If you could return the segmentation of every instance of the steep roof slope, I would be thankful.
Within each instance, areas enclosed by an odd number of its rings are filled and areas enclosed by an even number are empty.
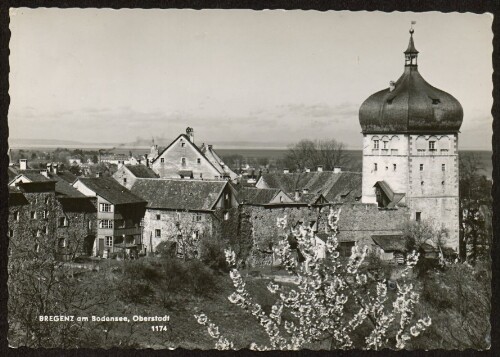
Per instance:
[[[128,169],[135,177],[140,178],[157,178],[158,176],[152,169],[144,165],[125,165],[126,169]]]
[[[169,209],[182,210],[199,210],[203,211],[212,210],[222,193],[225,187],[228,183],[225,181],[221,181],[170,179],[137,179],[131,188],[132,193],[145,199],[148,203],[147,208]]]
[[[117,205],[121,204],[140,203],[145,203],[145,200],[137,196],[114,180],[113,178],[79,178],[78,180],[81,182],[91,190],[95,192],[100,196],[112,203]]]

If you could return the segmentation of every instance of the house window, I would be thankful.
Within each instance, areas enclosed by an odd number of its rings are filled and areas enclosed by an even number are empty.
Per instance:
[[[229,212],[225,212],[224,215],[224,220],[229,220]]]
[[[445,185],[445,181],[442,181],[441,184],[444,185]]]
[[[355,242],[340,242],[339,245],[339,250],[340,256],[345,257],[350,257],[352,252],[352,247],[354,246]]]
[[[160,214],[156,214],[156,220],[161,220],[161,215]]]
[[[105,239],[105,245],[109,247],[113,246],[113,237],[111,236],[106,236]]]
[[[60,238],[58,244],[59,248],[65,248],[66,246],[66,239],[64,238]]]
[[[100,212],[110,212],[114,211],[112,209],[112,205],[110,204],[105,203],[101,203],[99,204]]]
[[[374,149],[379,149],[379,140],[374,140]]]
[[[19,212],[17,211],[15,212],[14,213],[14,219],[15,221],[19,221]]]
[[[31,211],[30,215],[31,219],[36,219],[36,211]]]
[[[184,158],[181,158],[181,165],[184,166],[186,165],[186,158],[182,157]]]
[[[160,160],[161,163],[164,163],[165,161],[164,157],[163,159],[162,157]]]
[[[374,171],[377,171],[378,170],[378,166],[377,163],[374,163]]]
[[[59,227],[64,227],[68,225],[68,221],[66,217],[59,217]]]
[[[113,221],[111,220],[100,220],[99,225],[100,228],[108,229],[112,229],[113,227]]]
[[[415,218],[417,222],[420,222],[421,220],[421,212],[416,212],[416,216]]]
[[[393,164],[393,171],[396,171],[397,165],[395,164]]]
[[[127,182],[127,178],[123,178],[123,184],[126,184]]]
[[[198,222],[202,221],[202,215],[200,213],[196,213],[193,217],[193,223],[194,221]]]
[[[161,236],[161,229],[155,229],[155,236],[156,238],[160,238]]]
[[[201,158],[197,158],[197,164],[201,164]]]
[[[9,237],[12,238],[14,234],[13,230],[11,229],[9,229]]]
[[[424,164],[420,164],[419,168],[421,172],[422,170],[423,172],[424,166]]]
[[[425,185],[424,184],[424,181],[421,181],[421,186]]]
[[[443,172],[444,171],[446,170],[446,165],[444,164],[443,163],[441,167]]]
[[[435,149],[435,141],[429,141],[429,149],[430,151],[434,151]]]
[[[42,213],[42,217],[45,218],[47,218],[49,214],[48,210],[44,210]]]

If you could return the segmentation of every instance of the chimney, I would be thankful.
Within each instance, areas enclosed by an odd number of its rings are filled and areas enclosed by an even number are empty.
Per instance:
[[[302,193],[304,194],[308,194],[309,193],[309,189],[307,188],[303,188]]]
[[[42,169],[40,172],[44,177],[49,178],[48,171],[47,169]]]
[[[48,172],[52,172],[52,165],[51,163],[47,163],[46,166],[46,171]]]
[[[296,189],[298,190],[295,190],[295,194],[294,199],[295,201],[299,201],[300,199],[300,190]]]
[[[208,145],[208,149],[212,150],[213,146],[214,145],[210,144]]]
[[[102,177],[102,173],[101,172],[97,172],[96,175],[97,179],[98,178]]]
[[[145,163],[146,167],[149,167],[149,163],[148,154],[146,154],[148,153],[144,154],[145,159]]]
[[[341,173],[342,171],[341,167],[337,167],[339,166],[335,167],[334,168],[333,172],[336,173]]]
[[[286,167],[283,171],[283,173],[288,174],[289,173],[289,169],[287,168]]]
[[[310,168],[305,168],[305,172],[308,173],[310,172]]]
[[[317,165],[317,172],[323,172],[323,166],[319,165],[318,167]]]
[[[391,93],[395,88],[395,83],[394,81],[390,81],[389,85],[389,89]]]
[[[52,165],[52,172],[57,175],[58,173],[58,165],[59,164],[55,163],[53,164]]]
[[[21,159],[19,160],[20,170],[23,170],[21,171],[27,170],[28,162],[28,160],[26,159]]]
[[[194,132],[193,128],[189,127],[187,128],[186,129],[186,134],[188,137],[191,143],[194,143]]]

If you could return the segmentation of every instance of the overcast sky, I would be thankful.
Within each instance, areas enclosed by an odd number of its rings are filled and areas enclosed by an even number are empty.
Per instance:
[[[219,10],[179,10],[37,9],[12,9],[11,14],[9,127],[11,138],[61,139],[89,142],[132,142],[139,138],[173,139],[188,126],[194,127],[196,140],[202,142],[247,142],[288,144],[304,138],[316,139],[334,137],[353,149],[361,148],[362,139],[358,119],[359,106],[370,94],[387,87],[390,80],[397,80],[404,70],[403,52],[408,45],[410,21],[415,20],[415,45],[419,52],[419,71],[429,83],[455,96],[464,107],[464,120],[461,130],[460,149],[491,149],[492,65],[492,16],[471,14],[351,12]]]

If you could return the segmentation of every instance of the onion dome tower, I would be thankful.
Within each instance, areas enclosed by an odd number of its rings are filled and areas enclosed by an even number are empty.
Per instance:
[[[458,134],[463,120],[463,110],[461,104],[451,95],[434,87],[425,81],[418,71],[418,54],[413,37],[414,31],[412,27],[408,47],[404,53],[404,72],[396,82],[390,82],[389,87],[373,94],[364,101],[359,110],[359,120],[363,135],[363,184],[362,203],[377,203],[381,209],[391,209],[404,204],[409,207],[412,221],[426,220],[433,223],[436,229],[444,228],[448,234],[447,245],[458,250],[459,221],[458,221]]]

